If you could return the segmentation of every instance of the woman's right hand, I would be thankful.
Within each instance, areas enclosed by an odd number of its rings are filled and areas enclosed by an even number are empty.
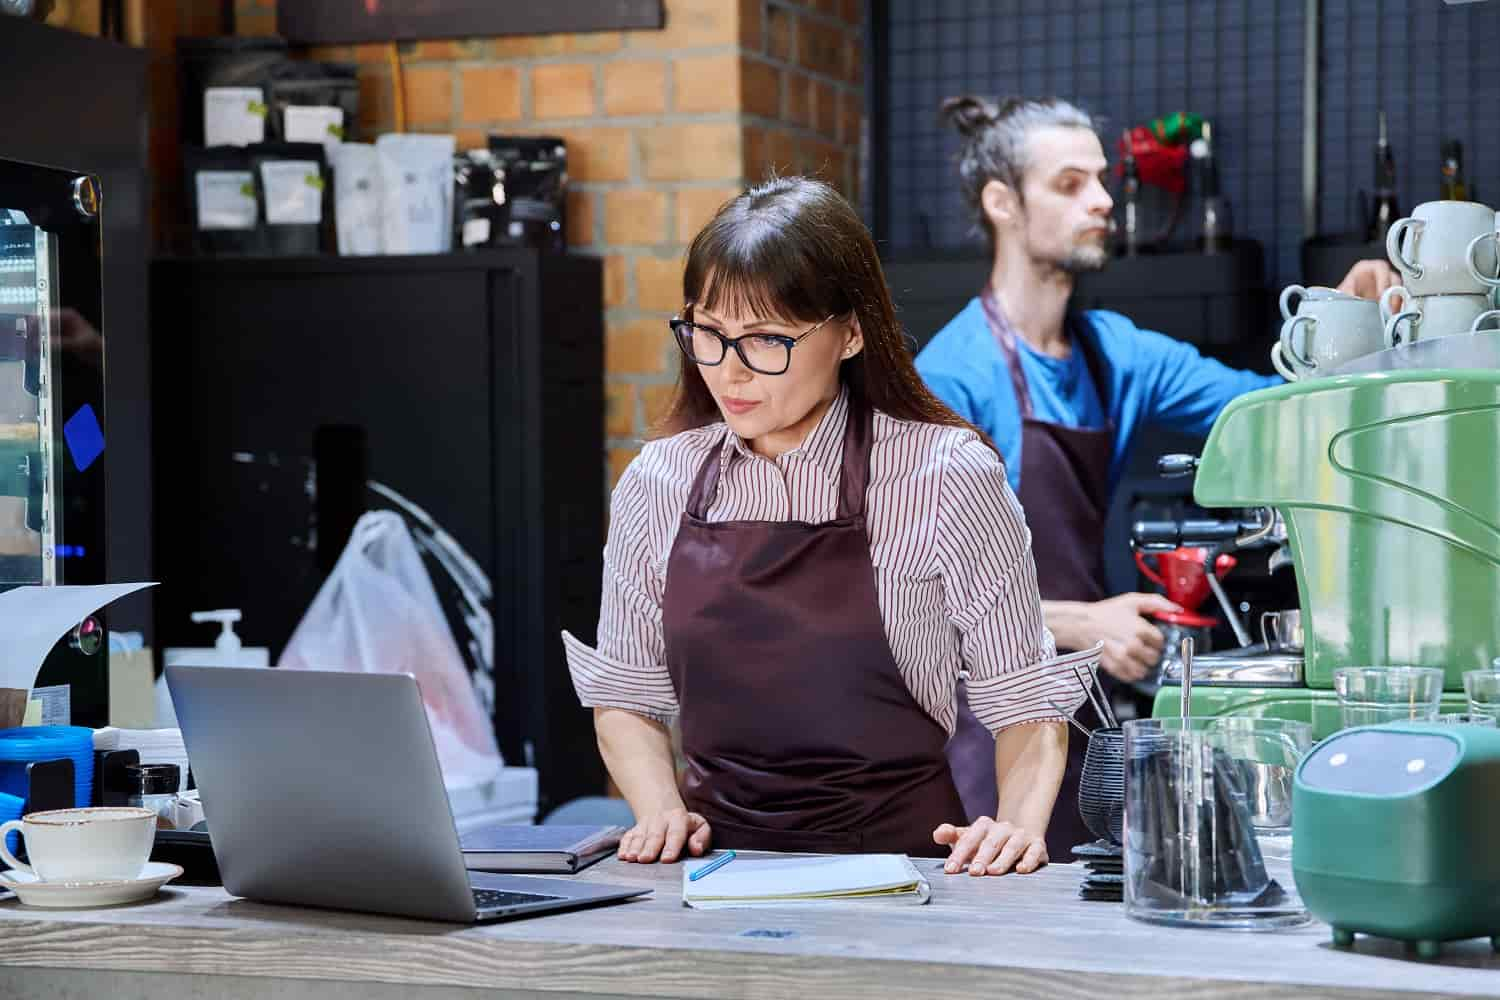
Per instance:
[[[701,856],[708,850],[711,839],[711,827],[702,815],[678,807],[665,810],[643,818],[622,837],[617,856],[624,861],[644,863],[662,862],[671,863],[680,859],[684,845],[692,856]]]

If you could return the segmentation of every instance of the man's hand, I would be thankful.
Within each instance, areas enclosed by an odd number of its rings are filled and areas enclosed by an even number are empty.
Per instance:
[[[1159,594],[1128,593],[1102,601],[1090,603],[1068,602],[1043,602],[1047,627],[1054,633],[1059,649],[1086,649],[1103,642],[1101,666],[1111,675],[1122,681],[1133,682],[1145,678],[1159,663],[1164,645],[1163,635],[1145,616],[1154,613],[1182,612],[1181,607]]]
[[[1358,261],[1336,288],[1340,292],[1368,299],[1379,299],[1386,289],[1402,283],[1400,274],[1385,260],[1371,259]]]

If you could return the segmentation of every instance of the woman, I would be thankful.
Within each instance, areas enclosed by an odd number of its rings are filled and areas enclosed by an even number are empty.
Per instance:
[[[662,432],[625,471],[613,495],[597,650],[563,634],[581,703],[593,707],[601,754],[639,822],[623,838],[618,855],[627,861],[666,861],[718,847],[838,853],[873,850],[948,857],[947,872],[1031,872],[1047,861],[1044,833],[1066,760],[1066,717],[1084,701],[1080,678],[1097,660],[1096,650],[1059,661],[1042,620],[1028,533],[994,448],[924,389],[902,341],[872,240],[849,205],[827,185],[803,177],[772,180],[726,203],[691,244],[684,276],[684,311],[670,324],[683,357],[678,392]],[[995,733],[999,814],[967,824],[943,750],[955,721],[954,687],[963,670],[975,714]],[[679,717],[686,768],[679,790],[668,724]]]

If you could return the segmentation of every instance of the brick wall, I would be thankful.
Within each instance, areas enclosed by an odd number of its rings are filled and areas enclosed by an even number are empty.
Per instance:
[[[858,153],[863,112],[862,2],[852,0],[666,0],[666,25],[661,30],[412,42],[398,46],[408,131],[454,132],[461,148],[483,146],[487,132],[561,135],[568,142],[571,180],[568,225],[570,247],[604,258],[606,318],[607,459],[613,484],[670,396],[677,361],[664,321],[680,307],[681,260],[687,243],[720,203],[772,172],[817,174],[857,201]],[[147,40],[161,65],[153,69],[153,168],[160,187],[158,217],[178,217],[175,85],[170,43],[178,34],[216,33],[218,4],[212,0],[148,0]],[[309,57],[358,62],[361,87],[361,128],[366,137],[396,128],[395,81],[386,44],[309,49]],[[237,0],[237,30],[245,35],[274,33],[274,0]]]

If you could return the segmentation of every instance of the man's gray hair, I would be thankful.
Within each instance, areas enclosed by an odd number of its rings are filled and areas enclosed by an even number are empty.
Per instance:
[[[1096,120],[1076,105],[1059,98],[1028,99],[1011,98],[998,105],[973,95],[947,99],[941,106],[941,114],[963,137],[958,159],[962,196],[993,247],[995,234],[981,203],[981,191],[990,180],[997,180],[1011,188],[1024,203],[1021,182],[1029,166],[1027,137],[1035,129],[1046,127],[1075,127],[1097,132]]]

